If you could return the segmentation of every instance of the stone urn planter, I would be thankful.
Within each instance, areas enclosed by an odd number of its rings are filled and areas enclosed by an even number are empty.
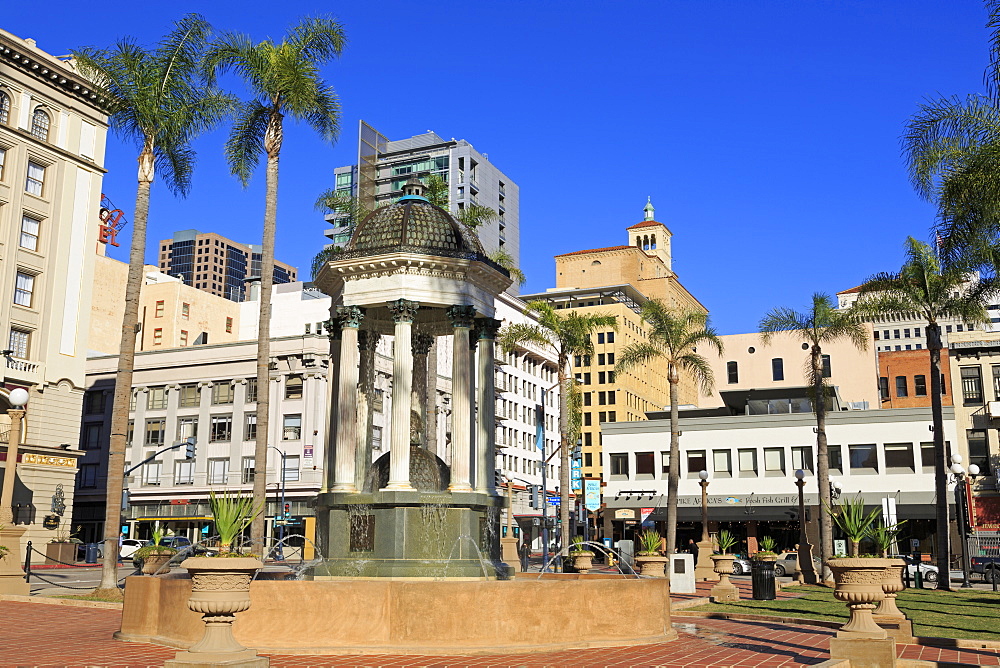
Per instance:
[[[897,594],[904,589],[902,575],[907,563],[902,559],[889,559],[889,566],[885,569],[881,583],[884,598],[873,612],[874,621],[898,642],[908,642],[912,635],[912,624],[905,614],[896,605]]]
[[[847,604],[850,611],[850,619],[838,632],[837,637],[883,639],[887,637],[886,631],[877,625],[872,616],[872,611],[878,602],[884,599],[883,581],[886,577],[885,573],[892,560],[880,558],[866,558],[850,557],[830,559],[827,564],[833,572],[835,583],[834,597]]]
[[[572,560],[572,566],[578,573],[587,574],[592,568],[593,553],[588,551],[572,553],[569,554]]]
[[[153,575],[159,572],[166,573],[170,572],[169,562],[176,554],[176,550],[166,548],[153,551],[142,557],[141,573],[148,575]]]
[[[733,571],[733,563],[736,555],[724,554],[711,555],[714,564],[713,571],[720,576],[718,583],[714,585],[710,593],[711,597],[717,601],[735,601],[740,600],[739,590],[730,580],[729,578]]]
[[[213,665],[218,664],[246,666],[255,668],[269,665],[268,659],[257,656],[256,650],[246,648],[238,643],[233,636],[232,627],[236,613],[246,611],[251,606],[250,587],[254,574],[264,565],[259,559],[247,557],[191,557],[182,562],[181,566],[189,571],[192,581],[191,594],[187,604],[189,609],[202,614],[205,625],[205,633],[201,640],[184,652],[178,653],[172,661],[167,661],[165,666]]]
[[[640,568],[640,574],[644,576],[655,577],[665,577],[665,570],[667,558],[656,554],[648,554],[640,553],[636,555],[635,560]]]

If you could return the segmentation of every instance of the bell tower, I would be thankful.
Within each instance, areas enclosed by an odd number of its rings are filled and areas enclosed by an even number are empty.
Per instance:
[[[648,197],[644,209],[644,220],[627,228],[629,235],[629,245],[639,248],[649,255],[657,257],[662,261],[668,270],[672,271],[671,262],[671,240],[672,234],[666,226],[654,219],[655,209],[651,203],[651,198]]]

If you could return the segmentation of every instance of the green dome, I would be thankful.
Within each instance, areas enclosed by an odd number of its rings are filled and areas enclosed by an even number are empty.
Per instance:
[[[442,208],[432,204],[422,197],[405,197],[393,204],[379,209],[366,216],[358,225],[344,251],[354,257],[392,252],[410,252],[423,254],[448,256],[483,255],[483,249],[477,237]]]

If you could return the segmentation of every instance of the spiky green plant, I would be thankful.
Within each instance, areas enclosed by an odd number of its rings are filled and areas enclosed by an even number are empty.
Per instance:
[[[775,554],[776,542],[771,536],[763,536],[759,541],[760,551],[756,554],[763,554],[770,555]]]
[[[661,535],[656,531],[651,529],[647,529],[640,534],[640,545],[642,549],[639,554],[649,556],[658,554],[662,539]]]
[[[261,515],[263,508],[263,503],[257,504],[252,496],[247,496],[225,492],[218,494],[211,490],[210,495],[210,505],[219,539],[221,552],[228,553],[232,551],[232,546],[235,540],[254,519]]]
[[[594,554],[585,547],[583,536],[575,536],[571,539],[570,554],[572,556]]]
[[[882,521],[871,530],[871,536],[882,557],[888,557],[889,553],[901,531],[901,527],[907,520],[903,520],[895,524],[887,525]]]
[[[721,554],[728,554],[729,550],[738,542],[737,538],[728,530],[721,530],[717,537],[717,541]]]
[[[865,512],[866,503],[859,493],[852,499],[847,499],[838,505],[824,503],[823,507],[826,514],[831,517],[833,522],[847,537],[849,544],[849,556],[854,557],[858,556],[858,546],[862,540],[872,536],[873,529],[881,511],[881,508],[874,508],[869,512]]]

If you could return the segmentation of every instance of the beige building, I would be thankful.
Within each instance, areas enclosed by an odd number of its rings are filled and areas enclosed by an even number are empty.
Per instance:
[[[155,267],[146,265],[139,310],[140,330],[137,340],[137,351],[231,342],[240,339],[240,307],[237,303],[186,285],[178,279],[162,273]],[[92,309],[88,349],[96,353],[117,354],[119,349],[124,308],[124,290],[128,272],[128,264],[103,256],[97,256],[94,277],[94,294],[102,297],[95,300]]]
[[[600,477],[603,469],[601,424],[622,421],[644,420],[646,412],[659,410],[670,403],[665,364],[654,364],[618,374],[613,370],[620,351],[631,343],[645,341],[646,325],[640,317],[641,305],[651,298],[663,300],[669,307],[708,311],[679,281],[671,266],[671,232],[666,226],[653,219],[654,209],[648,202],[644,210],[644,220],[627,228],[628,245],[582,250],[556,256],[556,287],[543,293],[523,296],[526,302],[539,299],[553,302],[557,309],[571,309],[581,313],[614,315],[618,321],[617,332],[610,329],[595,332],[593,356],[578,356],[572,360],[573,371],[583,391],[582,454],[582,477]],[[698,399],[698,389],[692,378],[683,375],[680,386],[680,402],[694,404]]]
[[[715,388],[711,395],[700,394],[697,405],[704,407],[720,406],[724,404],[721,392],[736,391],[768,391],[810,386],[807,372],[810,357],[809,344],[802,338],[790,333],[778,333],[765,346],[759,332],[720,336],[725,348],[721,356],[710,350],[700,351],[710,362],[715,381]],[[876,354],[871,346],[864,350],[858,349],[850,341],[844,340],[823,345],[824,373],[829,385],[837,388],[841,406],[856,409],[876,409],[880,407]],[[786,393],[772,392],[773,399],[792,396]],[[797,412],[792,410],[781,411],[775,406],[773,412]],[[871,326],[866,324],[870,340]]]
[[[95,252],[99,236],[98,213],[101,197],[107,119],[100,100],[69,63],[41,51],[33,42],[0,30],[0,337],[0,351],[0,445],[5,451],[9,428],[7,395],[17,387],[29,391],[24,435],[14,492],[12,513],[16,524],[28,525],[23,539],[42,546],[59,532],[68,531],[72,524],[72,501],[83,392]],[[48,522],[52,530],[41,527],[46,516],[51,516]]]

